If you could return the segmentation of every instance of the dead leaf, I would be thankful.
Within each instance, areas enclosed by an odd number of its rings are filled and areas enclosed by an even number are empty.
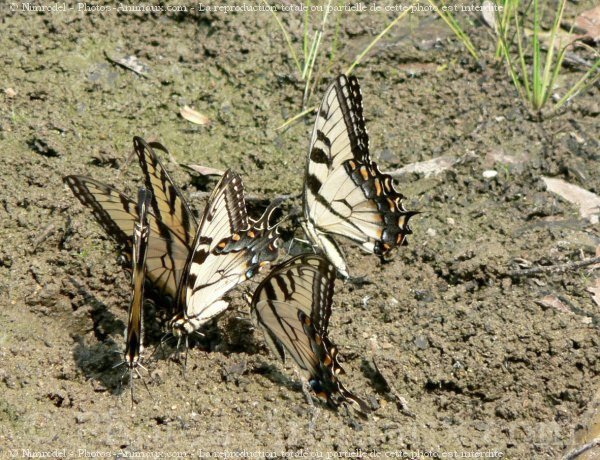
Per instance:
[[[559,311],[566,313],[573,314],[570,308],[563,303],[559,298],[551,294],[535,302],[547,308],[553,308]]]
[[[189,106],[185,106],[180,109],[180,113],[183,118],[195,124],[202,125],[209,125],[211,121],[208,117],[189,107]]]
[[[485,23],[492,29],[497,33],[498,27],[496,17],[496,4],[489,0],[485,0],[482,2],[481,9],[482,17]]]
[[[575,28],[582,32],[584,39],[588,39],[596,43],[600,43],[600,5],[597,6],[580,14],[575,20],[574,23]]]
[[[595,194],[575,185],[566,182],[560,179],[542,177],[547,187],[548,191],[555,193],[571,203],[578,205],[581,218],[589,219],[591,223],[598,223],[600,214],[600,197]]]
[[[423,174],[426,177],[438,174],[450,168],[459,161],[459,158],[447,156],[442,156],[429,160],[410,164],[396,170],[388,172],[386,173],[393,177],[397,177],[408,174],[413,173]]]
[[[108,55],[108,53],[104,52],[106,59],[110,62],[116,65],[131,71],[144,78],[148,78],[149,67],[135,56],[132,55],[121,58],[113,58]]]
[[[215,168],[204,166],[192,164],[184,166],[198,173],[205,176],[221,176],[225,173],[223,171]]]

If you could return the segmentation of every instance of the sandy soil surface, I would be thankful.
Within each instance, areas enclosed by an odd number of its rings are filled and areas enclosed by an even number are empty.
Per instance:
[[[293,368],[280,365],[249,321],[249,311],[238,290],[230,296],[233,308],[204,330],[205,337],[190,349],[185,376],[180,363],[153,353],[164,332],[162,305],[147,305],[147,392],[137,379],[134,410],[118,364],[131,288],[117,248],[61,181],[65,174],[86,174],[133,194],[141,182],[141,172],[135,161],[124,168],[134,134],[166,144],[177,163],[163,159],[197,212],[216,180],[201,180],[180,166],[189,162],[242,173],[248,193],[264,200],[283,194],[299,195],[313,115],[280,131],[281,123],[301,111],[303,86],[278,25],[270,13],[225,13],[9,12],[5,7],[1,21],[0,190],[0,455],[58,450],[75,456],[225,452],[369,452],[381,454],[404,451],[502,452],[506,458],[558,458],[573,445],[574,432],[583,427],[599,382],[599,311],[586,290],[596,278],[589,267],[525,277],[512,274],[526,260],[531,266],[567,263],[593,256],[600,241],[600,229],[579,217],[578,209],[547,191],[541,176],[559,177],[599,195],[599,90],[594,87],[558,116],[538,123],[527,114],[502,66],[493,64],[494,45],[484,27],[473,17],[461,16],[487,63],[479,67],[443,23],[431,14],[411,15],[378,44],[355,73],[361,81],[373,156],[385,171],[444,155],[458,160],[448,171],[433,175],[413,173],[399,176],[397,188],[407,197],[406,207],[423,212],[412,220],[414,234],[392,262],[385,264],[344,242],[352,275],[366,275],[373,284],[358,286],[337,281],[330,335],[345,357],[344,383],[379,409],[365,422],[317,403],[308,406]],[[395,15],[391,13],[341,13],[339,48],[330,70],[323,64],[311,104],[316,104],[331,77],[342,71]],[[192,106],[213,120],[210,126],[195,126],[178,115],[184,105]],[[145,65],[146,79],[110,62],[132,55]],[[284,18],[299,51],[303,16],[291,13]],[[538,302],[550,294],[562,299],[563,309],[553,308]],[[560,78],[558,92],[574,78],[568,68]],[[569,5],[570,16],[590,5],[584,2]],[[298,210],[300,199],[287,200],[285,212]],[[485,170],[496,170],[496,177],[484,178]]]

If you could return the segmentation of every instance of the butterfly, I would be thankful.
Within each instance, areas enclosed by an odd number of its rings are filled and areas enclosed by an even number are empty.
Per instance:
[[[170,325],[175,336],[194,331],[226,308],[226,303],[220,298],[237,284],[252,276],[262,267],[277,257],[277,225],[270,226],[269,221],[278,203],[274,202],[256,222],[248,218],[243,193],[243,185],[240,176],[229,170],[224,174],[210,198],[199,226],[183,196],[156,155],[155,150],[168,151],[160,143],[148,143],[136,136],[133,142],[144,175],[145,187],[152,191],[148,216],[150,234],[146,263],[147,277],[163,296],[172,299],[175,311]],[[134,226],[139,219],[136,203],[124,193],[91,178],[80,176],[68,176],[63,179],[79,200],[91,209],[95,218],[110,236],[123,246],[131,249]]]
[[[332,236],[339,235],[350,239],[361,245],[362,249],[388,260],[396,246],[406,244],[406,235],[412,233],[408,221],[417,212],[405,210],[402,203],[404,196],[394,189],[392,177],[381,172],[369,156],[369,141],[363,114],[362,97],[358,81],[354,76],[339,75],[326,91],[317,114],[311,138],[306,168],[303,198],[304,230],[308,237],[334,265],[342,277],[349,278],[347,265],[342,251]]]
[[[129,370],[132,404],[133,406],[133,371],[139,374],[138,367],[142,367],[141,363],[143,348],[143,312],[146,259],[150,232],[150,227],[148,221],[148,208],[150,204],[151,193],[142,187],[138,194],[138,210],[139,220],[135,223],[133,235],[132,262],[132,276],[131,280],[132,296],[128,311],[128,321],[125,333],[125,348],[123,353],[124,363]]]
[[[228,169],[215,188],[207,203],[190,252],[183,271],[184,275],[178,287],[178,312],[169,324],[175,336],[190,334],[212,318],[224,311],[229,303],[222,299],[223,295],[237,285],[252,277],[261,269],[277,258],[278,254],[277,240],[278,236],[277,225],[269,226],[271,217],[280,201],[273,201],[258,220],[249,219],[247,215],[241,176]]]
[[[253,319],[264,330],[267,343],[273,352],[285,362],[286,355],[292,358],[307,379],[313,391],[320,397],[326,399],[330,406],[337,407],[343,404],[351,404],[363,416],[372,411],[368,404],[345,388],[337,377],[345,373],[338,360],[338,350],[328,337],[328,328],[332,305],[336,268],[323,256],[302,254],[274,267],[269,274],[260,284],[254,294],[251,302]]]

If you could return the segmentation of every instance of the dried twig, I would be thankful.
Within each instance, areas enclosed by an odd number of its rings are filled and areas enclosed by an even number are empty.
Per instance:
[[[574,460],[582,454],[591,449],[600,446],[600,438],[596,438],[589,442],[572,450],[563,457],[563,460]]]
[[[50,224],[33,240],[32,245],[30,252],[31,254],[35,253],[41,243],[43,242],[50,236],[55,232],[56,228],[54,224]]]
[[[508,274],[510,276],[528,276],[546,272],[551,273],[559,273],[573,269],[576,269],[595,264],[600,264],[600,257],[593,257],[595,258],[584,259],[584,260],[562,264],[547,266],[536,267],[527,269],[510,271]]]

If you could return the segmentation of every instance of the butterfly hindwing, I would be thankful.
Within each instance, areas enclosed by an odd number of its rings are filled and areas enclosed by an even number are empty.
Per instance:
[[[343,276],[347,277],[348,273],[343,254],[331,235],[340,235],[355,241],[366,251],[387,258],[396,247],[405,243],[406,235],[411,233],[408,221],[414,213],[404,209],[402,202],[403,196],[394,189],[391,176],[381,173],[369,155],[369,141],[364,119],[361,91],[356,77],[340,75],[327,89],[318,112],[311,139],[307,163],[304,193],[304,204],[305,230],[310,239],[322,250]]]
[[[369,406],[346,389],[337,377],[344,372],[339,363],[337,349],[328,338],[328,327],[331,310],[336,270],[333,265],[321,256],[303,254],[295,257],[273,268],[266,279],[261,282],[252,299],[252,316],[265,332],[267,342],[283,360],[287,354],[303,372],[314,391],[335,407],[343,403],[350,403],[364,414],[370,412]]]

